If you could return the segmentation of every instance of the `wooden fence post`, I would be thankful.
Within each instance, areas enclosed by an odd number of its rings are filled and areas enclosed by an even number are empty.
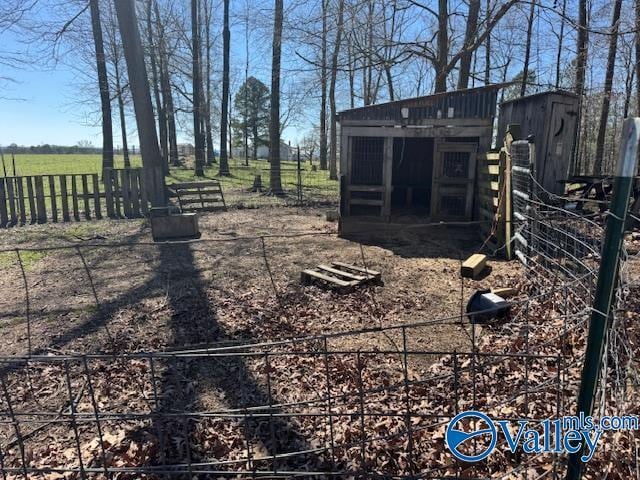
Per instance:
[[[110,168],[105,168],[103,174],[103,179],[105,194],[105,198],[107,214],[108,218],[114,218],[115,216],[113,197],[113,170]]]
[[[61,197],[62,211],[63,221],[66,222],[70,221],[68,198],[67,184],[66,179],[67,179],[66,175],[59,175],[60,187]]]
[[[95,211],[94,214],[96,219],[102,219],[101,207],[100,202],[100,196],[99,179],[97,174],[92,174],[93,193],[94,201],[94,207]]]
[[[0,181],[0,229],[6,226],[8,222],[7,208],[6,201],[5,186],[6,178],[2,178]]]
[[[51,201],[52,217],[52,221],[56,223],[58,222],[57,203],[55,184],[55,178],[52,174],[48,176],[49,189],[49,193]]]
[[[33,186],[32,177],[29,176],[25,177],[27,184],[27,192],[31,222],[32,223],[36,223],[37,220],[36,213],[34,195],[34,190]]]
[[[38,223],[47,223],[47,218],[46,207],[44,193],[44,187],[43,180],[42,176],[39,175],[34,177],[36,194],[37,219]]]
[[[25,203],[23,183],[23,177],[16,177],[16,182],[18,202],[19,216],[21,225],[26,225],[26,218]]]

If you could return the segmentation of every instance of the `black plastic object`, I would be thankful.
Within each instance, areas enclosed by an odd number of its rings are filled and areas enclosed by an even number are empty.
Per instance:
[[[466,311],[471,323],[478,324],[485,324],[495,319],[504,319],[510,311],[510,305],[506,300],[488,290],[477,290],[471,297],[468,302]]]

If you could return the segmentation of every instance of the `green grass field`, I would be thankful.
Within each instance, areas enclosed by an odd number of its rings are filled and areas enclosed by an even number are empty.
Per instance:
[[[101,169],[102,159],[100,154],[19,154],[15,156],[16,176],[24,176],[54,174],[72,174],[99,173]],[[8,176],[13,176],[13,163],[10,155],[4,155],[4,165]],[[139,155],[135,155],[131,157],[132,166],[137,167],[141,166],[141,159]],[[124,164],[123,156],[116,156],[114,160],[116,168],[122,168]]]
[[[252,195],[250,191],[256,176],[260,175],[264,191],[269,188],[270,166],[266,160],[251,160],[247,167],[243,159],[235,158],[229,160],[231,176],[218,177],[219,166],[217,163],[205,168],[205,177],[195,177],[192,159],[187,159],[184,166],[171,168],[166,180],[167,184],[179,182],[219,179],[226,197],[231,204],[258,205],[271,202],[257,194]],[[101,174],[101,156],[97,154],[17,154],[15,158],[15,172],[17,176],[89,174]],[[308,199],[338,199],[339,182],[328,179],[328,171],[314,170],[308,162],[303,162],[301,176],[304,197]],[[281,180],[284,190],[291,195],[296,195],[298,181],[297,162],[284,160],[281,164]],[[13,163],[10,156],[5,155],[4,167],[8,176],[13,176]],[[47,181],[44,185],[47,208],[50,209],[50,190]],[[133,167],[141,167],[141,159],[139,154],[131,157]],[[123,168],[123,156],[115,156],[115,168]],[[88,184],[88,192],[93,193],[93,184]]]

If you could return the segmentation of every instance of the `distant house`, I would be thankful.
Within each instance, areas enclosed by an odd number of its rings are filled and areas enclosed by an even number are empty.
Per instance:
[[[189,156],[194,155],[194,146],[191,144],[187,143],[177,144],[178,154],[180,156]]]
[[[281,142],[280,149],[280,160],[285,161],[291,160],[295,159],[295,148],[291,147],[285,142]],[[257,149],[257,158],[260,159],[265,159],[265,160],[269,158],[269,147],[266,145],[260,145]],[[244,146],[238,146],[232,148],[232,153],[234,157],[244,157],[245,152],[244,150]],[[249,156],[251,157],[253,153],[252,146],[249,149]]]

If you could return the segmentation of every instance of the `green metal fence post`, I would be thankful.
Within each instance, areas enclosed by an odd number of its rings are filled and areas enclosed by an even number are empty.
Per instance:
[[[578,399],[577,414],[592,415],[594,397],[599,376],[609,323],[609,316],[617,285],[619,258],[622,245],[629,200],[636,170],[638,147],[640,140],[640,118],[628,118],[624,121],[613,193],[606,223],[606,231],[594,300]],[[569,456],[566,480],[577,480],[581,478],[584,466],[582,459],[584,443],[579,451]]]

